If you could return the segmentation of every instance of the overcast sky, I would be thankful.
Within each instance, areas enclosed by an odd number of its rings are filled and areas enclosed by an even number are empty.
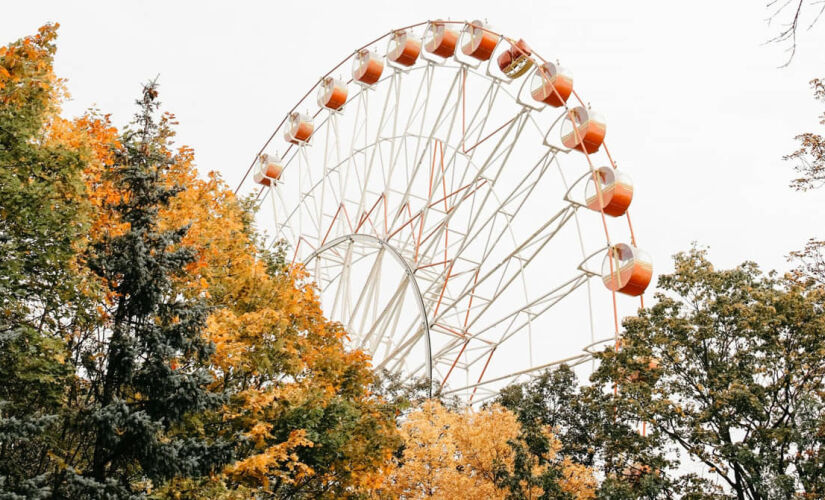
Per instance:
[[[637,191],[632,210],[639,243],[653,255],[659,272],[669,269],[671,255],[697,241],[711,247],[712,259],[720,266],[731,266],[748,257],[766,268],[787,269],[785,254],[801,247],[809,236],[825,236],[821,215],[825,202],[825,190],[803,194],[788,189],[793,169],[780,157],[794,150],[796,133],[817,129],[817,117],[824,110],[812,98],[808,81],[825,73],[825,21],[800,35],[798,53],[788,68],[778,68],[785,60],[784,46],[765,44],[778,28],[767,24],[766,0],[665,2],[661,1],[494,1],[334,2],[132,2],[17,2],[4,8],[0,23],[2,42],[25,36],[47,21],[61,23],[56,71],[67,80],[73,99],[65,107],[65,115],[74,116],[93,106],[112,115],[117,125],[130,118],[140,83],[159,75],[165,107],[179,116],[179,142],[195,147],[200,170],[218,170],[234,187],[255,152],[287,111],[321,75],[357,47],[391,29],[433,18],[486,19],[500,32],[525,39],[548,59],[559,59],[575,74],[576,88],[607,117],[610,149],[634,178]]]

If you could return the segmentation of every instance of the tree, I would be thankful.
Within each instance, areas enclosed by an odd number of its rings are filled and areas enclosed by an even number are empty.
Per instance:
[[[525,445],[521,438],[521,428],[515,414],[496,404],[480,410],[464,409],[450,409],[435,400],[428,400],[409,414],[401,426],[404,448],[396,459],[396,464],[380,493],[393,498],[563,498],[580,499],[593,498],[596,480],[589,469],[557,454],[561,447],[546,428],[544,434],[551,444],[544,454],[545,460],[541,462],[533,457],[518,453]],[[553,470],[553,481],[544,483],[522,481],[523,476],[518,473],[519,468],[528,469],[530,477],[549,476],[546,471]]]
[[[656,304],[624,322],[625,333],[621,351],[607,350],[599,355],[600,365],[592,379],[598,385],[618,384],[618,394],[640,421],[651,422],[652,427],[740,499],[789,498],[800,495],[815,499],[825,494],[825,335],[825,292],[820,288],[806,288],[796,282],[761,273],[754,263],[746,263],[732,270],[715,270],[702,250],[695,249],[675,256],[675,273],[660,277]],[[697,482],[686,492],[693,495],[720,494]]]
[[[808,132],[795,136],[801,145],[796,151],[784,157],[784,159],[795,163],[794,168],[801,176],[791,182],[791,187],[799,191],[804,191],[821,188],[825,183],[825,137],[816,133]],[[808,241],[805,247],[799,251],[792,252],[791,258],[799,263],[795,273],[797,278],[801,280],[809,280],[820,285],[825,285],[825,242],[814,238]],[[815,78],[811,83],[815,98],[820,101],[825,102],[825,81]],[[825,125],[825,112],[820,117],[820,124]]]
[[[364,352],[344,350],[345,330],[324,318],[314,285],[307,281],[304,269],[286,264],[282,250],[264,251],[252,224],[253,216],[249,203],[237,200],[229,188],[214,172],[202,180],[193,166],[194,158],[192,150],[184,147],[177,152],[178,160],[163,180],[169,186],[184,186],[159,213],[161,226],[171,228],[185,220],[190,225],[180,244],[197,250],[193,261],[186,265],[186,273],[175,279],[174,288],[184,296],[204,297],[210,308],[206,334],[216,347],[209,364],[214,380],[209,389],[228,398],[219,410],[199,417],[202,427],[219,428],[221,435],[237,444],[234,450],[237,460],[224,469],[223,474],[195,484],[187,480],[177,481],[167,489],[169,497],[176,497],[185,484],[192,498],[208,494],[230,497],[240,491],[254,491],[267,496],[317,498],[354,496],[380,479],[399,443],[395,423],[396,407],[370,389],[375,380]]]
[[[128,497],[146,492],[153,484],[179,476],[198,476],[214,472],[229,459],[228,444],[202,436],[178,432],[191,415],[219,406],[223,399],[207,390],[212,378],[204,366],[213,348],[203,335],[209,310],[203,300],[179,296],[173,288],[173,281],[194,258],[194,249],[178,244],[188,231],[186,225],[164,230],[159,227],[158,213],[182,188],[163,185],[164,174],[178,161],[167,149],[171,132],[168,119],[154,120],[158,105],[156,83],[145,85],[133,127],[123,132],[114,154],[114,162],[108,173],[123,190],[107,207],[115,212],[126,228],[121,233],[106,232],[90,243],[83,261],[100,286],[97,321],[79,323],[86,328],[73,337],[70,345],[77,363],[77,381],[72,388],[63,434],[66,438],[60,459],[65,465],[54,477],[54,492],[67,497]]]
[[[0,246],[11,258],[0,261],[0,377],[0,498],[128,498],[152,495],[175,498],[248,498],[255,495],[319,498],[357,497],[380,482],[400,441],[395,426],[397,404],[377,394],[381,389],[363,352],[344,350],[345,330],[323,318],[316,291],[302,268],[287,265],[282,250],[264,250],[254,228],[250,201],[239,201],[214,172],[202,180],[194,167],[194,152],[185,146],[172,150],[174,117],[167,113],[159,120],[156,84],[145,87],[135,122],[121,134],[105,116],[93,111],[73,121],[58,116],[62,93],[50,67],[56,29],[47,25],[39,34],[0,50],[0,181]]]
[[[799,191],[805,191],[818,188],[825,185],[825,138],[818,133],[807,132],[796,136],[796,140],[800,143],[799,149],[784,157],[785,160],[795,162],[794,168],[802,176],[791,181],[791,187]],[[815,98],[825,104],[825,80],[815,79],[810,82]],[[825,126],[825,112],[820,117],[820,124]]]
[[[55,125],[63,92],[61,83],[52,72],[57,25],[45,25],[36,34],[0,48],[0,256],[0,413],[0,498],[39,498],[49,494],[43,464],[50,441],[48,432],[55,424],[64,399],[64,384],[70,373],[64,361],[68,356],[63,338],[67,332],[63,317],[77,281],[73,274],[76,238],[85,231],[87,208],[82,198],[83,186],[81,175],[87,150],[77,144],[68,144],[59,140]]]
[[[598,498],[626,499],[672,497],[681,491],[683,481],[675,481],[665,473],[676,465],[666,457],[668,450],[661,434],[651,427],[644,435],[640,432],[641,422],[633,404],[613,389],[613,383],[603,384],[581,385],[571,368],[563,365],[554,370],[547,370],[528,382],[514,384],[503,389],[497,401],[516,414],[522,427],[521,438],[526,445],[521,452],[526,456],[543,457],[557,444],[559,454],[598,473],[602,478],[597,491]],[[541,475],[522,474],[522,480],[540,483],[553,479],[553,470],[547,470]],[[545,430],[551,428],[553,439],[549,438]]]

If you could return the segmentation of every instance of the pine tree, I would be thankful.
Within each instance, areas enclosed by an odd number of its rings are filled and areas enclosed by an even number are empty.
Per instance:
[[[179,244],[189,228],[159,229],[158,213],[183,187],[165,185],[163,176],[177,160],[168,148],[172,135],[169,115],[155,121],[159,106],[156,82],[145,85],[133,125],[123,133],[111,173],[124,192],[113,208],[128,228],[123,234],[107,234],[90,246],[87,264],[107,290],[107,304],[95,336],[86,336],[85,344],[78,346],[84,383],[80,386],[88,406],[78,408],[73,431],[79,436],[82,471],[67,469],[55,479],[55,491],[68,497],[123,498],[141,494],[152,485],[177,476],[199,476],[213,471],[230,458],[225,444],[198,433],[184,433],[181,429],[193,414],[219,406],[221,399],[206,389],[212,379],[204,364],[214,348],[202,335],[209,310],[201,298],[183,296],[173,290],[173,280],[183,274],[185,266],[194,259],[194,249]]]

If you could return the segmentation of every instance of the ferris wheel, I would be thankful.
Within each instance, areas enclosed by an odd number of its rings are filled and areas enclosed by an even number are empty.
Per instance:
[[[637,305],[653,275],[650,257],[637,247],[628,211],[635,191],[625,170],[619,170],[606,145],[606,121],[576,93],[572,73],[557,62],[543,59],[525,42],[495,32],[485,23],[435,20],[393,30],[358,49],[327,73],[287,114],[257,154],[238,188],[257,189],[260,221],[274,244],[285,240],[292,263],[304,265],[317,285],[325,315],[347,328],[350,345],[371,354],[373,367],[399,373],[403,379],[424,377],[432,390],[478,402],[494,396],[501,387],[554,365],[586,366],[596,348],[619,341],[620,311]]]

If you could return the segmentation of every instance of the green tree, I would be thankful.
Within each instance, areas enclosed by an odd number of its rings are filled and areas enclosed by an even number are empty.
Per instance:
[[[82,174],[84,150],[53,142],[50,125],[58,113],[61,84],[51,72],[57,26],[46,25],[37,34],[0,48],[0,416],[0,498],[38,498],[48,494],[43,464],[50,441],[47,430],[53,428],[64,400],[64,385],[69,372],[64,361],[66,357],[64,316],[76,282],[73,271],[74,242],[85,229]]]
[[[600,365],[592,379],[595,385],[617,384],[619,398],[640,421],[650,421],[653,429],[718,481],[738,499],[790,498],[799,495],[820,499],[825,493],[825,317],[825,292],[819,288],[806,288],[796,282],[761,273],[755,264],[746,263],[729,270],[715,270],[702,250],[696,249],[676,255],[674,274],[660,276],[656,304],[624,322],[624,341],[620,351],[607,350],[599,355]],[[686,492],[698,496],[718,493],[707,484],[694,483]]]
[[[675,465],[667,456],[667,447],[662,435],[653,428],[643,436],[639,431],[640,421],[633,404],[613,392],[611,384],[580,385],[572,369],[564,365],[554,370],[547,370],[528,382],[509,386],[502,390],[497,402],[516,413],[522,426],[522,441],[527,445],[516,449],[519,462],[526,463],[535,460],[551,466],[538,475],[534,475],[524,468],[517,468],[515,474],[507,480],[516,498],[521,498],[521,484],[535,484],[550,492],[554,491],[550,485],[557,481],[559,469],[546,459],[552,443],[547,439],[545,429],[550,428],[561,445],[559,454],[597,471],[603,479],[597,493],[599,498],[625,499],[671,497],[680,491],[682,481],[676,481],[663,473]]]

